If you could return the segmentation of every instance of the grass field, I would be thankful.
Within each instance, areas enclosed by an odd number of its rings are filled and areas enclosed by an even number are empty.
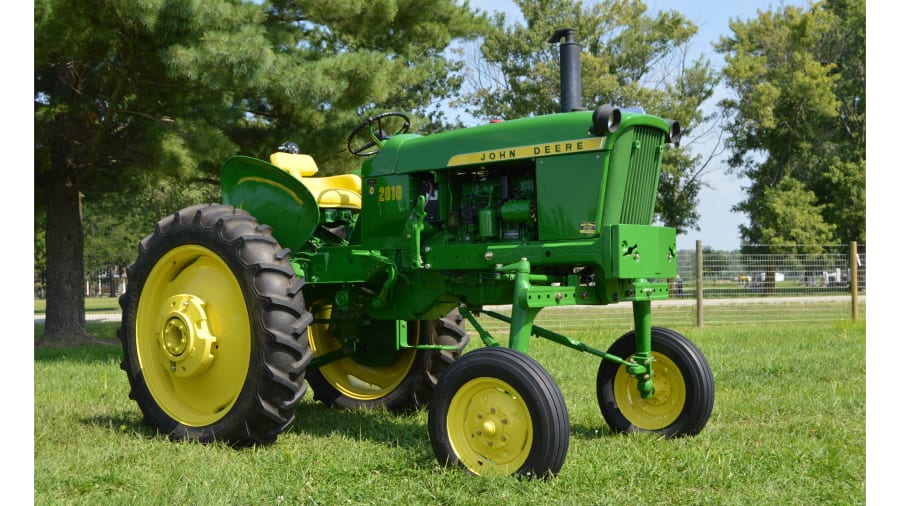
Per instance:
[[[141,424],[139,407],[131,400],[118,346],[91,346],[74,349],[34,350],[34,504],[426,504],[430,505],[507,504],[665,504],[669,505],[866,504],[866,411],[865,322],[792,325],[784,327],[728,326],[709,328],[677,328],[704,350],[716,378],[716,404],[706,429],[696,437],[663,441],[646,435],[612,435],[601,417],[595,395],[597,359],[538,339],[532,342],[531,355],[546,367],[560,387],[567,403],[572,428],[568,457],[558,477],[547,481],[527,481],[511,478],[481,478],[438,466],[428,440],[426,411],[400,417],[383,412],[347,412],[329,409],[313,401],[309,392],[297,407],[297,421],[270,447],[238,450],[223,446],[171,442]],[[570,336],[604,348],[620,333],[573,331]],[[114,342],[116,323],[88,323],[93,332]],[[35,338],[43,331],[35,324]]]
[[[94,313],[98,312],[107,313],[115,313],[121,311],[118,301],[118,297],[85,297],[85,311],[88,313]],[[41,314],[46,312],[46,299],[42,299],[34,298],[34,314]]]

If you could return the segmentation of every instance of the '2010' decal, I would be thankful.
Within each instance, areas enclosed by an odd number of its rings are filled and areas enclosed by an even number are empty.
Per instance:
[[[401,185],[395,185],[391,186],[382,186],[378,187],[378,202],[384,202],[397,201],[402,200],[403,196],[403,189]]]

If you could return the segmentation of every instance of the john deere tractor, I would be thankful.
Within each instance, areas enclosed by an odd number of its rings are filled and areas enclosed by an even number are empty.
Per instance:
[[[222,203],[190,206],[158,222],[155,231],[141,241],[137,259],[129,268],[129,286],[120,301],[124,320],[119,331],[131,393],[149,425],[175,439],[227,442],[236,446],[269,444],[295,421],[295,407],[310,385],[317,401],[340,408],[384,408],[398,412],[428,407],[428,437],[439,462],[478,474],[542,476],[558,474],[567,455],[570,428],[566,404],[550,373],[528,354],[532,335],[599,358],[595,389],[602,417],[615,432],[645,431],[668,437],[698,434],[707,423],[714,403],[714,377],[701,351],[680,333],[651,324],[651,302],[668,298],[668,280],[676,277],[676,230],[653,224],[661,162],[667,145],[680,141],[678,122],[606,105],[586,111],[576,104],[559,113],[502,121],[426,136],[409,132],[410,117],[393,111],[367,118],[349,135],[347,149],[364,160],[358,172],[318,178],[315,160],[288,142],[266,160],[237,155],[225,161],[221,175]],[[533,324],[541,309],[618,303],[631,302],[635,326],[603,350]],[[484,328],[478,316],[496,318],[509,326],[505,344]],[[485,345],[466,353],[467,328],[477,333]]]

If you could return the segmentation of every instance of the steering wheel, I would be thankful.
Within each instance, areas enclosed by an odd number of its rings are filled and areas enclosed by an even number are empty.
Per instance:
[[[408,132],[410,125],[410,117],[401,112],[386,112],[368,118],[353,130],[347,138],[347,148],[350,153],[357,156],[370,156],[380,151],[383,146],[383,142],[393,137]],[[403,124],[390,134],[385,128],[392,128],[395,121],[385,120],[392,117],[403,118]],[[354,140],[363,145],[354,147]],[[365,133],[363,129],[368,129]]]

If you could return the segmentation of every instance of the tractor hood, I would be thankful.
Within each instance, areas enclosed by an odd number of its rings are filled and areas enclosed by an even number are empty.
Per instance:
[[[538,116],[498,122],[425,136],[411,134],[399,135],[386,142],[383,149],[363,166],[363,177],[410,173],[452,167],[474,166],[582,152],[611,149],[618,135],[630,127],[641,125],[652,126],[669,132],[670,126],[665,119],[646,114],[621,112],[621,120],[616,133],[600,136],[591,133],[593,113],[589,110]]]

